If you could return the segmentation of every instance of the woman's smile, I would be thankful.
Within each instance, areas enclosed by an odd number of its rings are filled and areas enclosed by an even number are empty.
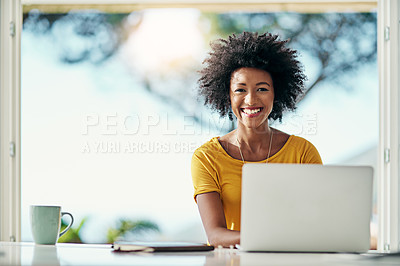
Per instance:
[[[263,107],[250,107],[246,108],[241,108],[241,110],[244,114],[245,116],[250,117],[255,117],[259,115],[260,115],[260,114],[263,109]]]

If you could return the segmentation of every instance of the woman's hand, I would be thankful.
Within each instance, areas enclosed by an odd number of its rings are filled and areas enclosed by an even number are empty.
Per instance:
[[[221,200],[219,194],[216,192],[206,193],[197,195],[196,198],[200,214],[202,221],[204,227],[210,244],[216,246],[223,245],[221,246],[228,247],[240,243],[240,232],[227,229],[225,217],[223,208]]]

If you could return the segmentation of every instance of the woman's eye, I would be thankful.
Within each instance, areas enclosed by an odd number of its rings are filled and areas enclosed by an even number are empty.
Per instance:
[[[243,89],[236,89],[235,92],[245,92],[245,90]]]
[[[258,88],[258,91],[270,91],[266,88]]]

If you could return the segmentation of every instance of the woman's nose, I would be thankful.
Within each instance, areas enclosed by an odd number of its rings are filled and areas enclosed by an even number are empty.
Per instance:
[[[253,105],[255,104],[257,99],[256,100],[256,96],[255,93],[250,92],[246,95],[245,99],[245,103],[249,105]]]

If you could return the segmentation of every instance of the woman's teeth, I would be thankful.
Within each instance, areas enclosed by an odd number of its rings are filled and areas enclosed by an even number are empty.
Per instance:
[[[261,111],[261,108],[257,108],[259,109],[243,109],[243,112],[247,114],[253,114],[257,113]]]

